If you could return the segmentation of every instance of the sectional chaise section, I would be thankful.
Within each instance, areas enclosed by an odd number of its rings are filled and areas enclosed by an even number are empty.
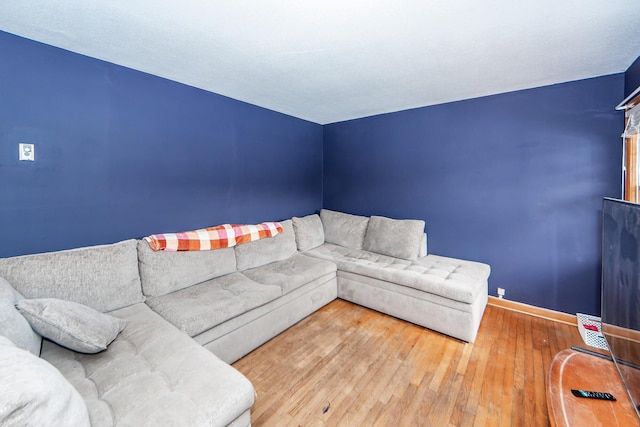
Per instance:
[[[7,401],[0,413],[0,423],[16,424],[41,415],[36,412],[46,407],[59,413],[46,415],[51,419],[64,419],[64,411],[83,407],[92,425],[250,425],[250,410],[255,397],[251,383],[230,364],[334,299],[342,298],[469,342],[474,342],[487,301],[488,265],[427,254],[423,221],[356,216],[323,209],[319,214],[282,221],[283,232],[273,237],[225,249],[188,252],[153,252],[146,241],[129,240],[114,244],[2,259],[0,261],[0,301],[3,324],[0,334],[10,339],[0,345],[18,345],[5,354],[19,354],[0,367],[0,376],[39,354],[41,362],[54,366],[81,405],[46,405],[47,394],[40,392],[20,397],[31,401]],[[104,351],[89,355],[46,340],[42,340],[26,323],[16,308],[21,300],[53,299],[75,302],[125,322],[122,330]],[[10,390],[0,388],[0,399],[14,399]],[[4,325],[18,325],[22,327],[9,330]],[[12,402],[15,410],[9,415]]]
[[[474,342],[488,298],[488,279],[491,268],[486,264],[426,254],[426,236],[423,232],[425,225],[423,221],[411,220],[393,220],[382,217],[365,217],[323,210],[320,214],[321,222],[312,216],[303,219],[293,218],[298,229],[321,229],[326,231],[324,242],[319,238],[303,247],[305,254],[334,262],[337,266],[338,297],[411,322],[468,342]],[[299,234],[323,235],[320,231],[300,230]]]

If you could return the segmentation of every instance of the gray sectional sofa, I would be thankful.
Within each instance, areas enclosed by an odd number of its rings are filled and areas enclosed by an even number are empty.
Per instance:
[[[65,420],[74,420],[74,425],[131,425],[250,426],[250,410],[255,398],[252,384],[230,364],[337,297],[342,298],[470,342],[475,338],[486,303],[489,265],[426,254],[424,221],[355,216],[323,209],[319,214],[282,221],[284,232],[273,237],[225,249],[197,252],[153,252],[145,240],[129,240],[109,245],[0,259],[0,378],[0,425],[68,424]],[[86,354],[87,346],[98,351]]]

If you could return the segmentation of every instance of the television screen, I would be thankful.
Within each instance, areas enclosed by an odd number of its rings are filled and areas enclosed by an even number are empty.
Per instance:
[[[606,198],[603,202],[602,281],[601,309],[602,329],[614,360],[639,416],[638,406],[640,402],[640,205],[619,200]]]

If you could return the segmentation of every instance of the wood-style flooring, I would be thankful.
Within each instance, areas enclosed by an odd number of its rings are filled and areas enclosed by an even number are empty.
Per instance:
[[[476,342],[469,344],[412,324],[342,300],[335,300],[238,361],[233,365],[253,383],[258,395],[252,411],[252,426],[548,426],[545,385],[548,368],[556,353],[573,345],[584,346],[576,327],[492,306],[486,308]]]

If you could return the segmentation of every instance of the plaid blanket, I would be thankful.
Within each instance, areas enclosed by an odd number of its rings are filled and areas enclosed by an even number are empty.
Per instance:
[[[226,224],[208,228],[176,233],[155,234],[144,238],[153,250],[180,251],[210,250],[230,247],[264,238],[271,237],[283,232],[283,228],[279,222],[267,222],[255,225],[246,225]]]

